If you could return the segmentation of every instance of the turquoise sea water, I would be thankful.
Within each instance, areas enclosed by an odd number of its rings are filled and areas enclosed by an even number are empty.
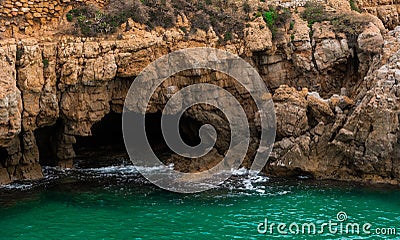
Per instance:
[[[299,239],[400,239],[400,189],[392,187],[376,187],[330,182],[318,182],[298,179],[286,180],[269,179],[262,177],[253,178],[242,174],[233,178],[222,187],[202,193],[185,195],[165,191],[151,185],[130,168],[107,168],[80,172],[74,171],[58,173],[50,173],[48,179],[31,189],[29,184],[15,184],[0,190],[0,239],[269,239],[273,238],[280,239],[286,238]],[[338,233],[331,233],[326,225],[323,233],[309,234],[301,230],[303,223],[314,223],[320,232],[320,226],[330,221],[334,224],[358,223],[362,229],[364,224],[370,223],[369,234],[360,229],[360,234],[350,231],[340,233],[339,224],[336,228]],[[273,232],[259,233],[258,226],[262,231],[267,218],[269,224],[285,223],[295,229],[295,223],[301,228],[297,235],[289,233],[289,227],[285,227],[288,234],[279,234],[277,227],[273,227]],[[377,228],[387,232],[396,230],[390,234],[376,234]],[[345,218],[341,223],[337,216],[340,211]]]

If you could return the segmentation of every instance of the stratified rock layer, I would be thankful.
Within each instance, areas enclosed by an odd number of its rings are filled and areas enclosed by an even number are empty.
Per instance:
[[[222,44],[211,27],[208,31],[197,30],[187,34],[177,28],[167,29],[157,28],[148,32],[144,26],[129,21],[130,29],[116,40],[107,40],[67,37],[45,41],[30,39],[4,41],[0,43],[0,96],[0,184],[20,179],[35,179],[41,177],[40,158],[38,131],[47,127],[52,127],[50,138],[53,155],[53,162],[63,167],[71,167],[75,155],[74,146],[77,136],[91,136],[91,127],[112,111],[121,114],[125,96],[132,81],[150,62],[172,51],[189,47],[217,47],[241,56],[258,70],[266,85],[271,89],[277,115],[277,140],[265,171],[273,175],[310,174],[318,178],[330,178],[348,180],[369,180],[381,182],[397,183],[400,178],[399,149],[399,79],[400,75],[399,28],[387,34],[377,18],[369,17],[361,34],[355,39],[349,39],[345,34],[335,31],[329,22],[315,23],[310,30],[307,23],[294,13],[292,26],[283,26],[273,40],[272,34],[260,17],[246,26],[243,40],[233,39]],[[244,165],[249,166],[257,150],[259,128],[257,121],[258,110],[247,93],[224,74],[206,71],[188,71],[172,77],[163,83],[153,96],[149,109],[151,113],[159,112],[171,95],[194,82],[212,83],[227,89],[241,102],[249,119],[252,139]],[[222,157],[229,144],[229,129],[223,114],[210,107],[199,106],[188,111],[186,116],[202,123],[212,123],[221,135],[212,153]],[[185,163],[175,165],[182,170],[189,171],[206,169],[203,162],[210,158],[204,158],[193,165]],[[179,161],[179,157],[173,155],[172,160]]]

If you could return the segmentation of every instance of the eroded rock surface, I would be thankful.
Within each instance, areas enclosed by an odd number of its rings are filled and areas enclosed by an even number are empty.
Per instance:
[[[75,156],[76,137],[91,136],[93,126],[111,112],[121,113],[127,91],[134,78],[152,61],[172,51],[189,47],[216,47],[240,56],[256,68],[271,92],[275,105],[277,120],[277,140],[265,171],[271,174],[283,176],[306,173],[322,179],[365,180],[396,183],[400,180],[399,131],[399,108],[400,46],[399,28],[387,33],[378,18],[366,18],[368,22],[356,38],[349,39],[346,34],[338,32],[330,22],[315,23],[311,28],[297,13],[293,13],[291,26],[283,25],[273,34],[261,18],[255,18],[244,30],[244,37],[223,41],[212,28],[206,31],[199,29],[186,33],[180,28],[163,29],[157,28],[151,30],[130,20],[126,29],[118,38],[100,39],[71,37],[51,38],[41,41],[36,39],[6,40],[0,42],[0,173],[0,180],[2,184],[21,179],[35,179],[41,177],[39,140],[40,130],[50,127],[52,132],[47,136],[52,148],[53,163],[62,167],[71,167]],[[248,154],[243,166],[249,166],[257,150],[259,128],[257,124],[258,111],[247,92],[222,73],[194,70],[181,73],[165,81],[153,96],[149,109],[149,113],[157,113],[172,95],[184,87],[196,82],[211,83],[229,90],[242,104],[249,119],[252,136]],[[214,156],[222,157],[229,146],[229,129],[225,117],[213,107],[199,106],[188,111],[186,116],[203,124],[210,123],[217,127],[220,138],[212,152]],[[213,158],[207,157],[192,164],[174,155],[171,159],[179,170],[196,171],[207,169],[207,164],[214,164]],[[181,17],[180,24],[187,27],[187,20]]]
[[[292,134],[277,142],[274,149],[269,167],[270,172],[289,174],[311,173],[318,178],[329,178],[349,180],[361,179],[376,182],[387,182],[398,184],[399,178],[399,116],[400,111],[399,104],[399,81],[400,73],[399,68],[400,64],[398,47],[393,47],[394,53],[389,59],[374,59],[375,67],[372,67],[364,80],[368,84],[366,92],[362,92],[352,100],[345,96],[334,95],[329,99],[324,100],[311,93],[301,99],[297,99],[297,104],[304,104],[304,100],[308,99],[308,113],[310,130],[300,136]],[[399,29],[396,29],[388,34],[394,37],[399,36]],[[300,94],[295,89],[291,89],[291,97]],[[384,45],[397,46],[399,45],[392,42]],[[301,122],[302,116],[297,116],[297,120]]]

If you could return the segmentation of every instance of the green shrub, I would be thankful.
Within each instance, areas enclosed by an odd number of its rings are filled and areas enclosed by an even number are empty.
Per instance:
[[[224,41],[229,41],[233,39],[232,34],[231,32],[226,32],[224,35]]]
[[[285,8],[279,10],[279,14],[277,14],[276,23],[278,25],[285,25],[289,19],[290,20],[292,18],[292,14],[289,9]]]
[[[68,22],[72,22],[73,21],[73,17],[71,13],[67,13],[66,16],[66,18]]]
[[[211,27],[222,40],[226,32],[234,33],[243,38],[243,30],[247,20],[249,20],[248,14],[243,14],[243,11],[239,11],[237,4],[232,0],[132,0],[110,0],[108,5],[104,8],[100,10],[90,5],[81,5],[70,11],[67,15],[67,19],[71,20],[75,28],[73,33],[86,36],[95,36],[112,33],[115,33],[118,28],[130,18],[134,21],[145,25],[151,29],[160,26],[166,28],[175,27],[177,16],[186,16],[189,20],[193,31],[197,28],[207,31]],[[250,6],[243,5],[244,11],[248,11]]]
[[[275,24],[275,23],[277,16],[275,9],[271,9],[271,10],[264,12],[263,16],[264,20],[267,24],[268,27],[272,28]]]
[[[271,32],[272,33],[272,37],[275,38],[277,30],[277,28],[285,25],[290,18],[291,20],[291,12],[287,9],[281,9],[270,8],[269,11],[265,11],[263,14],[263,18]]]
[[[341,14],[332,17],[331,22],[333,26],[335,31],[338,32],[345,33],[346,37],[347,37],[349,46],[355,46],[357,43],[358,35],[363,32],[366,26],[371,22],[373,17],[362,16],[357,14]]]
[[[215,32],[220,38],[223,41],[227,32],[233,33],[237,34],[239,38],[243,37],[243,30],[245,26],[248,15],[244,14],[240,14],[241,12],[233,2],[232,0],[222,0],[214,1],[212,6],[205,4],[201,5],[200,3],[205,0],[171,0],[172,5],[174,9],[179,10],[179,15],[181,11],[190,19],[192,32],[196,31],[196,29],[200,29],[207,31],[212,27]],[[199,3],[201,8],[199,9]]]
[[[48,59],[44,59],[42,60],[43,66],[44,68],[48,68],[49,66],[49,60]]]
[[[333,14],[327,13],[324,7],[320,3],[314,2],[306,2],[305,9],[301,16],[303,19],[307,20],[310,28],[312,28],[312,26],[315,22],[330,21],[333,26],[333,30],[338,33],[344,33],[348,40],[349,46],[355,46],[358,36],[372,20],[371,17],[361,16],[357,14],[353,13]],[[313,32],[312,30],[309,35],[312,36]]]
[[[361,12],[361,11],[358,7],[355,1],[356,0],[349,0],[350,6],[352,10],[359,12]]]
[[[17,61],[21,60],[22,57],[24,53],[24,48],[22,47],[18,47],[16,53],[16,59]]]
[[[312,25],[316,22],[320,22],[325,21],[329,19],[328,13],[326,11],[324,7],[321,3],[313,1],[309,1],[311,2],[307,2],[304,6],[305,9],[301,15],[301,17],[307,21],[310,28],[312,27]]]
[[[291,20],[289,30],[293,30],[294,28],[295,23],[296,22],[292,21]]]
[[[206,13],[202,12],[199,12],[199,13],[194,16],[193,15],[192,22],[191,21],[193,29],[197,28],[202,30],[207,31],[211,25],[212,25],[210,20]]]
[[[114,33],[119,26],[130,18],[139,23],[146,23],[148,20],[148,13],[143,7],[143,5],[140,1],[136,0],[129,2],[122,0],[112,0],[104,11],[98,9],[92,5],[83,5],[74,9],[67,13],[67,20],[73,22],[77,32],[84,36],[96,36],[104,34]]]

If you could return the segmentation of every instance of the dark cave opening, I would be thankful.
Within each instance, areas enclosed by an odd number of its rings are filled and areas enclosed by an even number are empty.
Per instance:
[[[183,141],[188,145],[193,147],[196,146],[201,143],[201,140],[198,133],[200,129],[203,124],[200,122],[192,118],[186,117],[182,117],[180,120],[180,133]]]
[[[93,136],[83,137],[76,136],[76,144],[74,144],[74,149],[76,154],[75,165],[81,168],[98,167],[102,167],[115,165],[130,164],[129,157],[125,148],[122,129],[122,114],[113,112],[108,114],[99,122],[93,125],[91,129]],[[172,152],[167,145],[162,134],[161,125],[161,112],[155,113],[147,113],[145,117],[145,123],[147,139],[155,154],[162,160],[167,159],[171,156]],[[180,133],[183,141],[190,146],[195,146],[200,143],[200,139],[198,135],[198,131],[202,125],[200,122],[188,117],[183,116],[180,120]],[[134,115],[135,113],[130,113]]]
[[[5,164],[8,157],[8,153],[6,149],[2,147],[0,147],[0,167],[5,167]]]
[[[36,141],[39,151],[39,163],[43,166],[56,166],[57,164],[57,154],[56,150],[57,142],[57,134],[61,125],[61,120],[58,120],[56,124],[51,126],[48,126],[41,128],[35,130],[34,133]]]
[[[230,131],[225,129],[226,127],[224,122],[225,118],[221,117],[219,125],[214,127],[216,131],[217,138],[212,150],[207,149],[207,154],[202,157],[196,158],[190,158],[184,157],[177,153],[174,153],[168,146],[164,138],[161,125],[162,114],[158,112],[151,114],[146,114],[146,133],[149,143],[157,157],[165,164],[168,165],[173,164],[176,171],[185,172],[200,172],[213,167],[221,161],[223,157],[221,158],[229,148],[230,141],[225,142],[223,139],[230,139]],[[179,120],[179,135],[183,142],[189,146],[196,147],[202,143],[199,132],[204,123],[197,119],[192,118],[189,114],[183,114]],[[216,117],[215,113],[220,110],[212,109],[215,111],[213,114],[209,114],[213,111],[207,111],[199,118],[209,120],[211,115],[215,118]],[[176,119],[176,116],[167,115],[163,117]],[[216,124],[216,120],[214,119],[214,124]]]
[[[113,112],[111,112],[104,117],[101,121],[94,124],[91,129],[92,136],[86,137],[82,137],[76,136],[76,143],[74,148],[77,153],[81,150],[97,148],[105,148],[111,150],[117,150],[119,151],[124,149],[123,145],[124,145],[122,134],[122,114]]]
[[[162,116],[161,112],[146,114],[145,118],[147,122],[145,122],[147,138],[151,147],[156,153],[171,152],[163,136],[161,125],[161,120]],[[179,124],[179,129],[180,135],[182,139],[187,145],[192,146],[196,146],[200,144],[201,140],[198,133],[202,125],[200,122],[192,118],[184,116],[181,117]]]
[[[73,145],[76,157],[73,163],[82,168],[95,167],[101,167],[115,165],[120,165],[126,162],[128,158],[123,139],[122,128],[122,114],[120,113],[110,112],[100,121],[94,124],[91,129],[92,136],[76,136],[76,143]]]

